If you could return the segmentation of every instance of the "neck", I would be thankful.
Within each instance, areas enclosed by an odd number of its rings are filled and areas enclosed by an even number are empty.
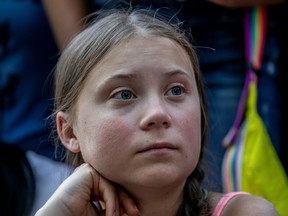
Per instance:
[[[141,190],[132,190],[136,193],[131,192],[137,201],[137,205],[140,211],[140,216],[175,216],[182,202],[183,196],[183,192],[184,184],[180,185],[171,187],[171,185],[168,187],[146,187]]]

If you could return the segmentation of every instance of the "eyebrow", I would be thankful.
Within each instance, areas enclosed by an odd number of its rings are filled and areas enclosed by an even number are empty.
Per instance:
[[[191,78],[190,75],[191,74],[183,71],[184,70],[177,69],[175,70],[167,71],[165,74],[169,77],[177,76],[181,75],[181,76],[185,75],[184,76]],[[190,73],[193,74],[193,72]]]
[[[107,78],[107,80],[120,79],[134,79],[140,76],[138,75],[137,71],[135,74],[135,72],[133,73],[121,73],[113,75]],[[180,75],[188,76],[188,78],[190,73],[184,72],[183,70],[177,69],[175,70],[170,70],[166,72],[164,72],[164,76],[165,75],[169,77]]]
[[[141,77],[137,72],[129,73],[121,73],[121,72],[118,74],[114,74],[108,77],[104,80],[103,81],[101,85],[107,83],[112,82],[118,80],[135,80],[141,78]],[[165,72],[164,73],[165,77],[169,78],[171,77],[180,76],[184,76],[188,78],[191,78],[190,73],[184,72],[183,70],[177,69],[175,70],[169,70]]]
[[[118,73],[120,74],[115,74],[108,77],[103,81],[103,85],[104,83],[108,83],[112,81],[119,80],[134,80],[138,77],[140,76],[136,73]]]

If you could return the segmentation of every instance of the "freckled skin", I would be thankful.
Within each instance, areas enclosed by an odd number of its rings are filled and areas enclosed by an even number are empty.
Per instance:
[[[200,102],[195,80],[193,68],[188,56],[184,50],[173,42],[165,38],[150,38],[136,37],[114,48],[91,72],[77,102],[77,119],[73,130],[79,143],[82,154],[86,162],[90,163],[100,174],[112,181],[120,184],[129,190],[140,194],[145,187],[156,188],[174,185],[181,190],[187,177],[193,170],[197,164],[199,157],[201,138]],[[139,153],[142,149],[157,142],[168,143],[174,146],[173,150],[163,149],[149,152]],[[121,91],[128,90],[132,92],[132,98],[123,101]],[[179,95],[174,95],[174,87],[176,93],[180,91],[178,85],[186,89]],[[173,73],[170,71],[182,71]]]

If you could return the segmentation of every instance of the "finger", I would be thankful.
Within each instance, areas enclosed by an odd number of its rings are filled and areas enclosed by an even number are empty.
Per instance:
[[[116,204],[115,211],[115,215],[118,216],[120,215],[120,210],[119,205],[120,207],[118,197],[116,194],[115,199],[115,206]]]
[[[140,214],[140,212],[136,205],[135,201],[134,200],[125,190],[121,188],[117,188],[118,198],[119,196],[119,201],[120,205],[124,212],[122,213],[125,213],[130,216],[139,216]]]
[[[104,207],[106,212],[105,214],[106,216],[110,216],[119,215],[119,207],[117,207],[118,200],[114,186],[106,179],[99,174],[95,169],[91,167],[91,173],[93,177],[94,182],[93,193],[95,194],[96,198],[104,201],[105,207]]]

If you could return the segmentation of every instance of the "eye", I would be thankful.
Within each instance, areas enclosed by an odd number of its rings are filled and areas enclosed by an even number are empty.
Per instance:
[[[128,100],[136,98],[136,96],[129,90],[121,90],[112,95],[112,98],[120,100]]]
[[[179,96],[185,93],[185,88],[183,86],[177,85],[178,86],[174,86],[170,89],[169,90],[167,93],[167,96]]]

